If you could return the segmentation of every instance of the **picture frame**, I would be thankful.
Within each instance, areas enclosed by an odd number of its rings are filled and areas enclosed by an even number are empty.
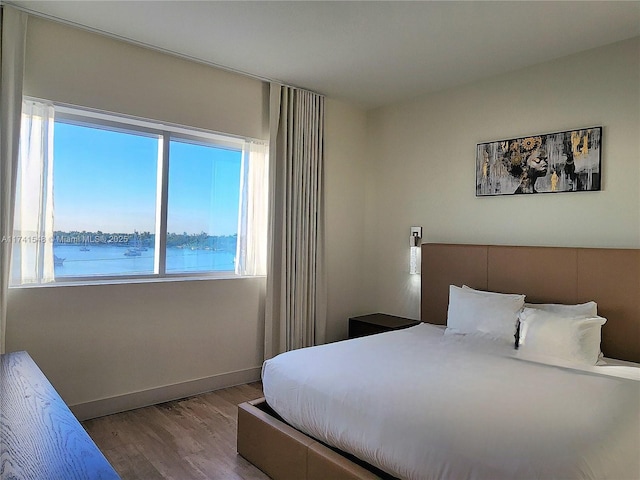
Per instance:
[[[476,144],[476,197],[489,196],[540,193],[551,193],[597,191],[601,190],[601,161],[602,125],[559,132],[526,136]]]

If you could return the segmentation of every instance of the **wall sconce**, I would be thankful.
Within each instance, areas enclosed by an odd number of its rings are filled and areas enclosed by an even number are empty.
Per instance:
[[[420,273],[420,244],[422,236],[422,227],[415,226],[410,228],[410,250],[409,273],[412,274],[416,274]]]

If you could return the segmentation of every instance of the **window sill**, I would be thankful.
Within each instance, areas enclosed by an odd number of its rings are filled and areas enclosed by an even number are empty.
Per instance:
[[[53,282],[44,284],[35,284],[13,285],[8,288],[13,289],[50,288],[61,287],[84,286],[116,285],[119,284],[136,284],[177,282],[206,281],[229,280],[257,278],[266,278],[266,275],[240,275],[230,274],[226,275],[222,274],[218,276],[169,276],[163,277],[141,278],[125,277],[127,278],[103,278],[92,280],[74,280]]]

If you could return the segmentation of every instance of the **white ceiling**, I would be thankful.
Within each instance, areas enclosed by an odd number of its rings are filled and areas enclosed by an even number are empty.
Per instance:
[[[469,82],[640,35],[640,1],[515,1],[505,2],[483,1],[356,1],[293,1],[31,1],[18,0],[5,2],[29,10],[238,71],[308,89],[371,108]]]

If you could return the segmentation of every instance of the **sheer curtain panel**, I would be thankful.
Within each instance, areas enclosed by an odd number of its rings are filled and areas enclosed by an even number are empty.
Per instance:
[[[307,91],[272,83],[270,97],[270,192],[269,225],[270,235],[265,322],[265,358],[270,358],[281,352],[323,343],[325,339],[326,313],[326,293],[324,265],[323,170],[324,151],[324,97]]]
[[[12,275],[14,284],[45,283],[54,281],[53,226],[54,215],[53,206],[53,151],[54,109],[53,105],[35,100],[25,99],[22,104],[19,159],[15,202],[13,256]]]
[[[265,275],[267,259],[268,187],[268,148],[266,144],[253,141],[245,142],[242,165],[240,199],[240,210],[238,232],[236,274],[243,275]]]
[[[5,5],[0,8],[1,33],[0,86],[0,353],[4,353],[6,344],[5,333],[7,312],[8,290],[11,272],[11,255],[13,231],[13,221],[19,145],[21,105],[27,20],[27,15]]]

